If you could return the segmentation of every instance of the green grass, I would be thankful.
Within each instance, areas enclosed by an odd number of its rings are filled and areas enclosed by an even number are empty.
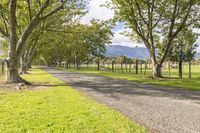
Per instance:
[[[178,78],[178,68],[170,68],[170,70],[169,72],[169,67],[168,63],[165,63],[163,66],[162,73],[164,77],[167,77]],[[192,78],[199,78],[200,80],[200,65],[198,65],[193,63],[191,66],[191,72]],[[138,67],[139,67],[138,71],[140,75],[142,73],[144,75],[150,76],[152,71],[151,67],[152,66],[148,64],[147,66],[146,73],[145,72],[145,66],[143,63],[142,68],[142,72],[141,70],[141,66],[140,63]],[[123,72],[126,73],[126,72],[129,73],[133,73],[133,74],[135,73],[135,69],[132,63],[131,65],[129,64],[123,64]],[[189,67],[188,63],[185,63],[184,61],[183,66],[183,78],[189,79],[187,78],[189,78]],[[116,64],[115,67],[115,71],[120,73],[122,72],[121,67],[121,65],[120,64]],[[90,64],[89,67],[90,70],[97,70],[97,65],[93,64]],[[104,64],[103,66],[107,68],[112,69],[112,68],[111,64]],[[87,69],[87,65],[81,65],[81,69]]]
[[[139,133],[148,132],[145,128],[131,121],[120,113],[94,101],[80,93],[74,89],[68,86],[61,81],[49,74],[43,71],[38,69],[31,70],[31,74],[26,75],[22,76],[29,81],[34,82],[39,82],[44,84],[51,83],[51,87],[40,89],[30,91],[30,90],[15,91],[7,90],[0,90],[0,132],[3,133],[5,132],[8,133],[14,132],[19,133],[27,132],[31,133],[42,132],[46,133],[55,132],[59,133],[63,132],[70,133],[93,133],[97,132],[102,133]]]
[[[79,69],[81,70],[67,69],[68,70],[61,68],[63,70],[77,72],[83,73],[92,74],[103,76],[115,78],[121,79],[134,81],[139,82],[153,84],[167,86],[171,86],[178,87],[186,89],[195,90],[200,90],[200,82],[199,78],[190,79],[184,78],[185,79],[169,78],[157,79],[157,80],[150,78],[149,78],[145,75],[138,75],[131,73],[112,72],[106,71],[99,71],[95,70]]]

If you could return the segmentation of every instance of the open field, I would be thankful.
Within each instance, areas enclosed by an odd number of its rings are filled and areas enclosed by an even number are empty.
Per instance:
[[[196,78],[189,79],[187,78],[180,79],[176,78],[167,78],[157,79],[155,80],[151,78],[146,75],[137,75],[133,73],[125,73],[127,72],[122,73],[118,71],[117,72],[103,71],[99,71],[92,69],[89,70],[85,69],[81,69],[77,70],[73,69],[69,69],[59,68],[68,71],[78,72],[82,73],[93,74],[110,77],[115,78],[123,79],[128,80],[129,80],[146,83],[153,84],[168,86],[172,86],[179,87],[187,89],[198,90],[200,90],[200,82],[199,77],[197,72],[196,74]],[[174,74],[175,76],[176,70],[175,70],[171,72],[172,76]]]
[[[168,63],[165,63],[163,66],[162,73],[164,77],[178,78],[178,65],[173,63],[174,67],[171,67],[170,68]],[[114,69],[115,72],[124,73],[131,73],[135,74],[135,65],[133,64],[123,64],[122,69],[121,68],[121,64],[115,64]],[[141,75],[151,76],[151,65],[147,64],[145,70],[145,66],[144,64],[140,65],[139,63],[138,68],[138,74]],[[192,64],[191,67],[191,74],[192,78],[199,78],[200,80],[200,65],[196,64]],[[189,78],[189,66],[187,62],[184,62],[183,65],[183,78]],[[97,65],[95,64],[90,64],[87,68],[87,65],[80,65],[81,69],[92,70],[97,70]],[[105,65],[101,65],[103,70],[110,71],[111,71],[112,67],[112,65],[110,64],[103,64]],[[72,66],[71,68],[73,68]]]
[[[27,80],[32,82],[31,90],[23,90],[17,91],[13,89],[9,90],[6,89],[0,90],[0,133],[7,132],[66,132],[75,133],[79,132],[86,133],[102,132],[117,133],[115,132],[124,133],[133,133],[131,132],[139,133],[148,132],[145,128],[138,125],[122,115],[119,112],[112,110],[106,106],[98,103],[94,101],[82,94],[81,94],[61,81],[49,74],[41,70],[37,69],[33,69],[29,74],[22,76]]]

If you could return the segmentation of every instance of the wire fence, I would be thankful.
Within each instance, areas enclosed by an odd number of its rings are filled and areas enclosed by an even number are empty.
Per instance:
[[[130,73],[139,75],[150,76],[152,75],[152,65],[150,62],[142,60],[137,60],[139,61],[116,63],[112,61],[113,62],[108,62],[104,63],[103,61],[100,61],[96,63],[91,63],[93,62],[87,63],[81,63],[77,65],[76,64],[72,64],[67,67],[69,68],[91,70],[107,71],[121,73]],[[200,78],[200,63],[196,62],[190,62],[192,63],[187,62],[183,62],[182,65],[182,78],[192,78],[192,79],[196,78]],[[165,77],[175,78],[179,78],[179,67],[178,62],[173,62],[167,61],[169,62],[165,62],[162,67],[162,75]],[[64,63],[61,67],[65,67]]]
[[[127,73],[139,75],[142,75],[150,77],[152,74],[152,65],[150,62],[142,60],[135,60],[137,61],[128,62],[124,62],[118,63],[113,61],[107,62],[102,61],[96,62],[85,62],[77,64],[69,64],[68,67],[70,69],[74,69],[93,70],[106,71],[110,72],[123,73]],[[200,62],[194,61],[190,63],[188,62],[183,62],[182,65],[182,78],[200,79]],[[179,78],[179,67],[178,62],[172,62],[168,61],[163,64],[162,70],[162,74],[164,77],[175,78]],[[4,62],[0,59],[0,75],[1,77],[5,74],[6,70],[6,63]],[[66,63],[62,63],[61,67],[66,67],[65,64]]]

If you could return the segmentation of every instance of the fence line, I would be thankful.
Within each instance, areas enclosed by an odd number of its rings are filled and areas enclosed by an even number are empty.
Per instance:
[[[77,65],[75,64],[69,64],[68,68],[73,68],[80,69],[93,70],[108,71],[113,72],[124,73],[129,73],[138,75],[151,76],[152,72],[152,64],[148,61],[140,60],[137,60],[133,61],[122,61],[119,63],[120,62],[111,61],[107,62],[103,61],[99,61],[95,63],[93,62],[83,62]],[[182,65],[182,77],[185,78],[200,78],[200,63],[196,62],[183,62]],[[179,78],[179,71],[178,62],[172,62],[168,61],[164,63],[162,69],[162,73],[164,77]],[[5,73],[6,63],[4,62],[0,59],[0,75],[1,75]],[[65,65],[63,62],[62,67],[65,67]]]
[[[148,61],[140,60],[136,60],[131,62],[126,61],[118,63],[114,61],[106,62],[101,61],[94,63],[90,62],[78,64],[79,68],[74,67],[75,65],[70,63],[69,68],[84,69],[93,70],[108,71],[112,72],[131,73],[141,75],[151,76],[152,70],[152,64]],[[187,62],[183,62],[182,65],[182,77],[185,78],[200,78],[200,64],[196,62],[190,62],[192,63]],[[162,69],[162,73],[164,77],[179,78],[179,69],[178,62],[172,62],[168,61],[164,63]],[[64,68],[64,65],[63,66]]]

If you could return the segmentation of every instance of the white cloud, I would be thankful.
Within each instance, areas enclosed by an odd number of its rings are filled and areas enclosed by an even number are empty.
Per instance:
[[[108,2],[111,0],[91,0],[88,6],[89,10],[89,11],[81,20],[82,23],[84,23],[88,24],[90,21],[91,20],[95,18],[96,19],[102,20],[106,20],[110,19],[114,17],[114,11],[105,7],[100,6],[104,4],[108,1]]]
[[[111,0],[91,0],[88,6],[88,8],[89,12],[83,17],[82,16],[81,22],[87,24],[89,24],[92,19],[106,20],[110,19],[114,17],[114,11],[105,7],[100,6],[104,4],[107,2],[111,2]],[[115,30],[114,38],[112,40],[112,45],[121,45],[125,46],[134,47],[138,46],[139,47],[145,47],[144,44],[135,42],[131,40],[127,37],[123,35],[119,34],[124,31],[126,30],[122,27],[120,30],[116,31]],[[199,29],[195,29],[194,31],[199,33],[200,31]],[[200,45],[200,36],[197,41],[198,44]],[[197,49],[198,53],[200,50],[200,46]]]
[[[144,44],[135,42],[128,37],[125,36],[120,33],[122,33],[126,31],[131,31],[129,29],[125,29],[123,28],[117,31],[115,31],[114,36],[114,38],[112,40],[112,45],[120,45],[132,47],[144,47]]]
[[[103,7],[101,6],[107,2],[111,2],[111,0],[91,0],[88,6],[89,11],[83,18],[82,16],[81,22],[87,24],[89,24],[92,19],[107,20],[108,20],[114,17],[114,11],[105,7]],[[120,45],[132,47],[141,46],[139,47],[143,46],[144,48],[144,45],[139,43],[134,42],[127,37],[123,35],[119,34],[124,31],[125,31],[125,29],[123,28],[117,31],[115,31],[114,38],[112,40],[112,45]],[[126,28],[126,32],[127,30]]]

